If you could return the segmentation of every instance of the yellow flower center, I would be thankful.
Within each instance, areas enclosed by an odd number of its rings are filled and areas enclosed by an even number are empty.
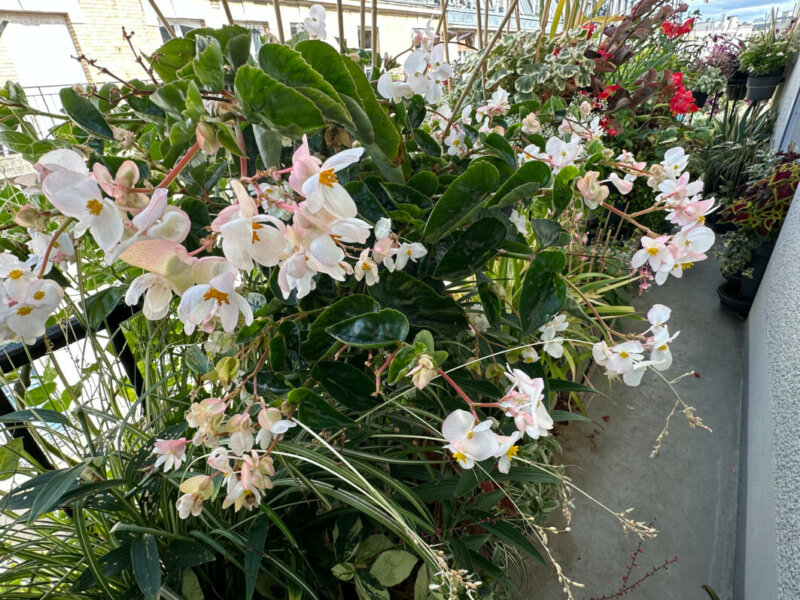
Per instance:
[[[203,299],[207,301],[210,300],[215,300],[219,304],[229,304],[228,294],[220,291],[213,287],[210,287],[208,291],[204,294]]]
[[[666,349],[668,348],[667,344],[663,344],[657,348],[657,350],[662,351],[668,350]]]
[[[694,266],[694,263],[685,263],[681,265],[681,266],[683,270],[687,270]]]
[[[658,253],[658,249],[654,247],[652,247],[647,249],[647,254],[651,256],[656,256]]]
[[[412,251],[409,247],[406,252],[408,256],[411,256],[412,255]]]
[[[371,267],[366,261],[362,264],[361,269],[363,271],[368,271],[372,268]]]
[[[624,359],[628,358],[629,356],[629,354],[627,352],[623,351],[622,350],[619,354],[620,357]]]
[[[473,431],[469,431],[467,434],[466,438],[468,439],[472,439],[474,435],[474,433]]]
[[[319,175],[319,183],[328,187],[333,188],[333,184],[338,183],[338,179],[333,169],[328,169],[323,171]]]
[[[254,243],[258,241],[260,241],[260,239],[257,233],[257,230],[264,228],[262,227],[264,226],[259,223],[253,223],[252,226],[252,243]]]
[[[562,151],[561,154],[562,158],[567,156],[567,153],[564,151]]]
[[[30,314],[33,310],[30,306],[28,306],[22,305],[24,306],[20,306],[17,310],[17,314],[20,316],[26,316]]]
[[[98,199],[92,199],[87,202],[86,208],[91,216],[97,216],[101,214],[103,209],[103,205]]]
[[[706,219],[705,216],[702,215],[698,217],[698,223],[702,223],[705,222]]]
[[[452,143],[453,146],[458,146],[460,144],[460,140],[458,139],[454,139]]]
[[[458,462],[462,463],[466,463],[467,458],[466,455],[460,452],[456,452],[453,456]]]
[[[35,300],[40,300],[45,297],[45,292],[40,290],[36,292],[35,292],[33,296]]]
[[[514,457],[518,454],[519,447],[517,445],[513,445],[511,446],[510,446],[506,453],[506,456],[510,459]]]
[[[18,269],[14,269],[9,273],[8,277],[13,280],[17,280],[21,278],[24,274],[23,270]]]

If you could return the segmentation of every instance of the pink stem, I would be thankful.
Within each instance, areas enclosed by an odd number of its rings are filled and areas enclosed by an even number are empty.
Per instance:
[[[164,188],[168,187],[191,160],[200,149],[199,143],[195,141],[195,144],[188,149],[186,154],[181,159],[166,176],[156,187],[159,188]]]

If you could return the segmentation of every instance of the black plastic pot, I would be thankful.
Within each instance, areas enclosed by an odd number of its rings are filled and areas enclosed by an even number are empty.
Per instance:
[[[781,72],[768,75],[760,76],[749,76],[746,85],[747,86],[746,99],[752,101],[762,101],[771,99],[777,87],[783,78]]]
[[[695,105],[700,109],[702,109],[706,103],[708,99],[708,93],[695,90],[692,90],[692,93],[694,100]]]
[[[750,263],[753,272],[752,277],[742,277],[740,284],[740,292],[743,298],[749,299],[752,304],[768,265],[775,244],[772,242],[760,246],[753,251]]]
[[[733,312],[743,318],[747,317],[752,304],[752,300],[741,296],[739,282],[727,282],[717,287],[717,293],[721,303],[724,308]]]
[[[747,71],[737,71],[728,81],[726,88],[726,94],[730,100],[739,100],[743,98],[746,92],[746,87],[748,76]]]

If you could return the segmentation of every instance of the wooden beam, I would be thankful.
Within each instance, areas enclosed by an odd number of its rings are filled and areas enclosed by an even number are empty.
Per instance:
[[[228,0],[222,0],[222,5],[227,19],[229,24],[232,25],[234,24],[234,19],[231,12],[230,7],[228,3]]]
[[[280,7],[280,0],[273,0],[276,16],[277,25],[278,33],[278,38],[281,44],[285,43],[284,29],[283,29],[281,12]]]
[[[343,15],[343,9],[342,0],[337,0],[337,16],[339,36],[339,45],[340,53],[344,54],[346,49],[345,46],[344,34]]]
[[[378,45],[377,34],[377,23],[378,11],[377,0],[372,0],[371,9],[371,19],[372,23],[371,28],[371,58],[372,56],[370,78],[375,80],[375,70],[377,63],[377,49]]]
[[[159,20],[164,27],[171,38],[175,38],[176,36],[175,32],[171,25],[161,11],[157,4],[155,0],[148,0],[151,6],[156,13]]]
[[[483,37],[481,23],[481,19],[480,0],[475,0],[476,12],[476,38],[475,47],[479,50],[483,48]],[[487,2],[489,0],[484,0]]]
[[[360,19],[359,42],[359,49],[365,49],[366,19],[365,12],[366,14],[366,0],[361,0],[360,5]]]

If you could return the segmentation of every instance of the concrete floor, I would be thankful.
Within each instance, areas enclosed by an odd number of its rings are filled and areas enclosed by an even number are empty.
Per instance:
[[[674,403],[672,392],[654,373],[647,373],[638,389],[615,383],[611,387],[601,374],[594,383],[612,399],[594,397],[587,410],[594,423],[570,423],[557,436],[564,449],[561,460],[575,484],[617,512],[633,506],[633,520],[648,522],[657,518],[658,537],[645,541],[629,582],[637,581],[647,570],[677,556],[679,561],[649,578],[626,596],[646,600],[709,600],[701,585],[710,585],[722,600],[732,599],[735,556],[744,333],[743,322],[720,308],[715,289],[722,280],[717,264],[711,258],[687,271],[682,281],[672,279],[634,302],[642,315],[653,303],[663,303],[673,309],[669,332],[682,331],[672,345],[674,364],[667,374],[670,379],[694,369],[701,377],[686,377],[675,386],[686,403],[697,408],[697,414],[714,432],[690,428],[679,410],[674,415],[659,454],[653,459],[648,457]],[[551,550],[569,577],[587,587],[573,592],[576,598],[597,598],[614,595],[621,587],[629,559],[639,543],[636,535],[624,535],[616,518],[576,493],[570,533],[550,537]],[[520,584],[518,600],[557,600],[565,597],[553,574],[532,563],[526,581]],[[563,519],[559,513],[548,524],[563,527]],[[641,331],[642,326],[632,322],[630,330]]]

